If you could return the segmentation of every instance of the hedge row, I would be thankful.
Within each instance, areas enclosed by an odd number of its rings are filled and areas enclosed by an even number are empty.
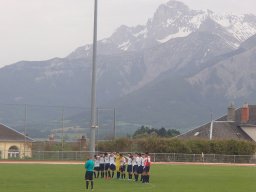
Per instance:
[[[129,152],[127,151],[135,152],[146,151],[152,153],[178,153],[197,154],[201,154],[202,152],[206,154],[215,154],[238,155],[251,155],[255,154],[256,150],[256,144],[252,142],[241,141],[231,140],[214,140],[210,141],[202,140],[188,140],[170,139],[166,139],[155,137],[139,139],[133,139],[133,140],[126,138],[117,139],[112,141],[99,142],[97,145],[99,151],[116,151]]]

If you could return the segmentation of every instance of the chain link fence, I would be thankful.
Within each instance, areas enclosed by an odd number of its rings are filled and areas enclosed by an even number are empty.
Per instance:
[[[243,163],[256,164],[256,156],[254,155],[233,155],[213,154],[179,154],[173,153],[169,154],[165,154],[153,153],[155,154],[151,154],[151,157],[154,162],[196,162],[215,163]]]
[[[256,164],[256,155],[233,155],[211,154],[189,154],[169,153],[152,153],[150,154],[151,158],[151,162],[183,162],[206,163],[226,163],[247,164]],[[90,155],[90,152],[80,151],[32,151],[31,157],[26,157],[26,160],[47,161],[84,161],[88,159]],[[12,158],[0,158],[2,159],[17,160],[21,158],[18,155]],[[131,152],[125,152],[122,154],[126,155]],[[101,152],[96,152],[97,155]]]
[[[90,154],[89,152],[77,151],[34,151],[32,154],[31,160],[46,160],[63,161],[83,161],[88,159]]]

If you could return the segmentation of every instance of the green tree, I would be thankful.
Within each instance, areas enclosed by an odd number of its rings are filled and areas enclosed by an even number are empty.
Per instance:
[[[133,135],[134,138],[141,138],[151,136],[156,134],[157,136],[162,137],[172,137],[176,136],[180,134],[180,132],[174,129],[166,130],[166,128],[162,127],[160,129],[145,127],[147,126],[141,126],[138,130],[137,129]]]
[[[163,126],[162,128],[157,131],[159,132],[157,132],[160,137],[167,137],[167,132],[165,128]]]
[[[173,129],[169,129],[167,132],[168,137],[174,137],[180,135],[180,132],[177,130]]]

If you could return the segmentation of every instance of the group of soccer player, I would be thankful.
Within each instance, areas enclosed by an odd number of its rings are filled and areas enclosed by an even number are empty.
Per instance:
[[[113,153],[103,153],[94,156],[94,177],[97,178],[101,178],[110,179],[115,177],[115,171],[116,173],[116,179],[126,179],[126,175],[128,176],[128,180],[132,180],[134,176],[134,181],[139,181],[139,177],[142,183],[149,183],[149,174],[151,162],[150,157],[148,153],[143,154],[139,153],[131,154],[124,155],[124,154],[112,152]]]

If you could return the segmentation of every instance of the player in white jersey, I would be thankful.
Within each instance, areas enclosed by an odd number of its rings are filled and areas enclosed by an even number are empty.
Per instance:
[[[125,173],[126,167],[126,158],[121,154],[120,153],[121,159],[120,164],[121,178],[121,179],[125,179],[126,175]]]
[[[135,181],[138,181],[139,174],[141,174],[140,171],[141,161],[141,157],[140,159],[141,155],[142,154],[137,154],[136,159],[137,168],[135,177]]]
[[[145,153],[143,161],[144,165],[143,171],[143,175],[142,178],[143,176],[142,182],[145,183],[149,183],[149,173],[150,169],[151,161],[150,157],[148,153]]]
[[[138,172],[137,158],[138,157],[137,153],[133,155],[132,162],[133,169],[134,179],[135,181],[138,180],[138,175],[137,170]]]
[[[104,178],[104,163],[105,165],[104,160],[104,154],[100,154],[100,168],[101,178]]]
[[[115,157],[114,153],[111,153],[109,157],[110,165],[110,169],[112,172],[111,178],[112,177],[113,178],[114,177],[114,173],[116,169],[115,161]]]
[[[105,177],[106,179],[110,178],[110,165],[109,154],[107,153],[105,153],[104,157],[104,161],[105,165],[104,163]]]
[[[128,154],[127,158],[126,156],[127,162],[127,166],[128,180],[131,180],[132,178],[132,166],[133,168],[132,164],[132,160],[133,156],[130,154]]]
[[[142,181],[143,166],[143,158],[141,153],[138,155],[139,157],[137,162],[138,166],[138,175],[141,175],[141,177],[140,181]]]
[[[96,155],[94,157],[94,176],[95,178],[99,178],[100,164],[100,156]]]

